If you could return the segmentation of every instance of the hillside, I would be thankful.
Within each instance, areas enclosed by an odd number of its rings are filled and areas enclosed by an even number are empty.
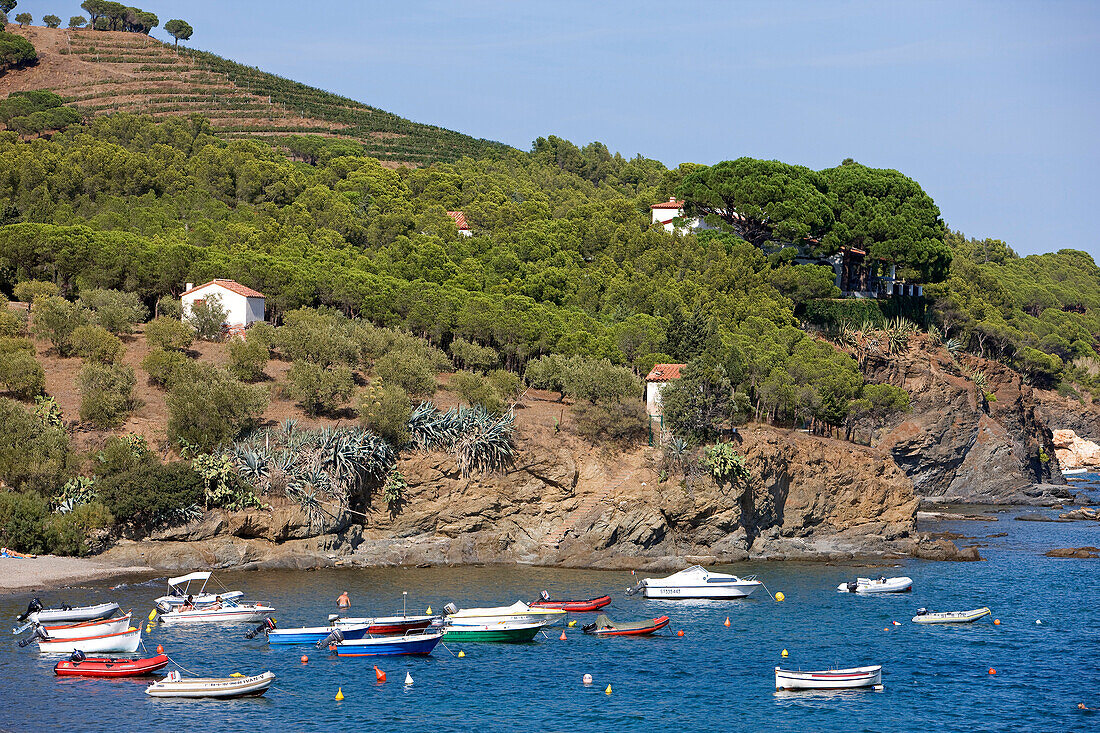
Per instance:
[[[60,94],[65,102],[92,116],[120,111],[147,114],[157,118],[198,114],[209,118],[217,134],[222,138],[311,134],[354,141],[363,145],[363,152],[391,166],[401,164],[421,165],[439,161],[453,161],[465,155],[478,156],[507,147],[499,143],[477,139],[435,126],[416,123],[355,101],[245,66],[206,52],[173,46],[144,35],[132,33],[9,26],[9,30],[29,38],[40,56],[38,65],[13,71],[3,77],[5,92],[48,89]]]

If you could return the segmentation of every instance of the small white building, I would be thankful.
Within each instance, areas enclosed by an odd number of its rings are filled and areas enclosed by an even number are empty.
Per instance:
[[[227,313],[225,325],[231,328],[246,327],[252,323],[264,320],[265,310],[265,295],[232,280],[216,279],[196,287],[191,283],[187,283],[186,290],[181,296],[183,321],[190,317],[192,306],[196,303],[201,303],[212,296],[219,296],[221,306]]]
[[[468,237],[474,235],[468,224],[463,211],[448,211],[447,213],[455,222],[457,228],[460,235]]]
[[[651,205],[652,223],[661,225],[670,233],[685,233],[690,231],[714,229],[699,217],[695,217],[684,220],[677,228],[673,220],[684,215],[683,208],[684,202],[671,197],[668,201]]]
[[[652,418],[662,416],[660,395],[662,390],[669,382],[680,378],[682,369],[687,365],[683,364],[656,364],[646,378],[646,412]]]

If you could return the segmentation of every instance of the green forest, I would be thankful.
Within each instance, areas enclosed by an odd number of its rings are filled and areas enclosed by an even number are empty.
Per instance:
[[[1100,272],[1088,254],[1071,250],[1021,259],[1002,241],[969,239],[949,230],[920,184],[896,171],[872,169],[849,160],[826,171],[748,158],[668,169],[656,160],[613,154],[599,142],[580,147],[553,136],[536,140],[528,153],[500,147],[476,158],[396,170],[322,139],[220,140],[203,117],[164,120],[117,113],[80,122],[60,118],[56,134],[0,133],[0,384],[0,477],[16,491],[0,494],[0,540],[35,551],[87,552],[87,538],[126,515],[133,522],[183,521],[196,506],[247,507],[276,483],[285,494],[320,512],[325,500],[356,506],[374,497],[400,507],[403,480],[392,466],[401,450],[448,449],[464,472],[499,469],[512,459],[512,428],[507,407],[528,384],[575,400],[585,438],[637,444],[646,438],[640,380],[656,362],[686,362],[684,378],[667,393],[667,421],[683,447],[712,443],[741,421],[762,420],[852,438],[910,403],[904,390],[868,383],[844,336],[849,329],[880,329],[893,350],[921,329],[949,347],[1004,361],[1039,386],[1100,395],[1097,355]],[[148,447],[116,436],[98,455],[77,455],[37,373],[32,338],[50,345],[60,357],[83,358],[81,421],[107,431],[125,422],[134,389],[134,370],[119,363],[120,338],[142,322],[153,349],[143,367],[169,400],[171,449],[187,461],[163,464]],[[266,293],[269,323],[230,347],[231,364],[225,369],[195,363],[186,353],[193,339],[219,337],[217,311],[180,323],[178,297],[187,283],[226,277]],[[907,321],[882,303],[840,301],[831,267],[793,262],[806,247],[821,255],[859,246],[927,287],[920,317]],[[361,427],[315,433],[289,424],[256,436],[270,388],[258,380],[269,357],[293,362],[286,387],[308,415],[352,410]],[[717,230],[675,236],[650,222],[651,203],[684,197],[687,212],[708,217]],[[431,405],[438,372],[451,372],[450,387],[468,408],[444,413]],[[33,109],[28,99],[0,102],[9,118],[61,114],[56,104]],[[33,301],[30,322],[5,306],[8,299]],[[463,211],[475,236],[461,236],[447,211]],[[316,466],[339,449],[355,459]],[[171,486],[155,498],[135,486]]]

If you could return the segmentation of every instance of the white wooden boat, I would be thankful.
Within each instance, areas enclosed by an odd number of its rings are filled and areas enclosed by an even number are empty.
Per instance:
[[[63,639],[45,639],[39,638],[39,648],[41,652],[52,654],[70,654],[78,649],[86,654],[101,653],[132,653],[137,650],[141,642],[141,632],[139,628],[130,627],[126,631],[84,637]]]
[[[448,603],[445,607],[447,614],[445,618],[447,624],[454,626],[479,626],[501,622],[533,623],[540,622],[546,625],[552,624],[565,617],[566,611],[558,609],[553,609],[532,607],[522,601],[518,601],[510,606],[459,609],[452,603]]]
[[[1063,468],[1061,472],[1062,472],[1063,476],[1074,475],[1079,475],[1084,474],[1089,472],[1089,468]]]
[[[43,608],[39,599],[35,597],[28,606],[27,611],[18,617],[18,622],[35,622],[43,624],[73,623],[108,618],[120,610],[118,603],[111,602],[79,607],[63,606],[55,608]]]
[[[918,610],[917,615],[912,618],[912,623],[923,624],[938,624],[971,623],[983,617],[991,614],[991,610],[987,607],[966,611],[928,612],[923,608]]]
[[[81,638],[121,632],[127,630],[130,626],[132,612],[117,618],[85,622],[69,625],[50,625],[41,627],[50,640]]]
[[[192,605],[197,608],[214,604],[219,596],[222,602],[237,601],[245,596],[242,591],[224,590],[219,593],[206,593],[206,586],[212,576],[212,572],[200,571],[177,577],[168,578],[168,593],[154,600],[154,604],[163,612],[169,612],[182,607],[190,595]]]
[[[775,666],[775,685],[777,690],[836,689],[871,687],[881,686],[881,664],[854,668],[814,671],[803,671],[785,670]]]
[[[260,604],[239,604],[231,602],[219,607],[210,606],[187,610],[177,610],[162,614],[158,617],[162,622],[169,623],[254,623],[268,618],[275,612],[274,608]]]
[[[841,583],[838,587],[838,592],[866,594],[905,592],[911,591],[913,580],[906,576],[890,578],[882,577],[874,579],[860,577],[855,581]]]
[[[273,683],[275,675],[269,671],[256,675],[244,677],[210,678],[182,678],[178,672],[173,671],[164,679],[154,683],[146,689],[146,694],[154,697],[171,698],[231,698],[262,695]]]
[[[696,565],[664,578],[644,578],[633,591],[642,590],[645,598],[676,599],[730,599],[747,597],[763,584],[754,575],[739,577],[731,574],[712,572],[700,566]]]

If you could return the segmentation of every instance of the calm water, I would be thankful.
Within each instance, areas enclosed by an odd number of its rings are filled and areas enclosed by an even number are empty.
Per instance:
[[[341,590],[350,591],[356,614],[388,613],[401,608],[401,590],[408,590],[410,611],[438,610],[449,600],[465,606],[503,604],[534,597],[544,587],[557,597],[615,596],[608,615],[625,621],[669,614],[673,625],[654,638],[592,639],[573,628],[561,642],[559,629],[528,645],[447,644],[428,658],[335,659],[304,646],[269,649],[261,639],[244,640],[245,627],[160,627],[147,637],[151,650],[158,642],[185,669],[208,676],[273,670],[279,677],[265,698],[230,701],[153,700],[142,693],[147,681],[57,680],[50,661],[10,640],[0,644],[0,727],[21,730],[75,725],[87,730],[320,730],[345,729],[426,731],[585,730],[647,731],[661,725],[689,730],[886,731],[930,729],[968,731],[1100,731],[1100,713],[1077,710],[1078,702],[1100,709],[1100,594],[1095,579],[1100,560],[1049,560],[1040,554],[1051,547],[1100,545],[1100,523],[1057,524],[1011,521],[1012,512],[997,522],[956,522],[936,526],[979,537],[987,563],[903,562],[891,570],[795,563],[736,565],[732,572],[759,574],[772,592],[784,591],[787,601],[775,604],[761,591],[751,600],[731,602],[660,602],[622,595],[633,579],[629,573],[518,568],[399,569],[222,574],[227,585],[275,605],[280,627],[323,624]],[[883,663],[885,692],[775,693],[772,670],[785,647],[791,654],[784,664],[805,669]],[[111,598],[145,616],[164,583],[158,580],[110,589],[106,583],[44,595],[45,602],[91,603]],[[916,581],[912,594],[865,598],[835,593],[837,584],[857,574],[909,574]],[[971,626],[925,628],[908,622],[916,608],[967,609],[989,604],[1002,626],[985,619]],[[11,621],[25,606],[28,596],[0,597],[0,616]],[[375,684],[374,663],[387,672],[389,683]],[[401,684],[407,670],[416,680],[410,689]],[[591,688],[580,684],[585,672],[596,678]],[[338,704],[332,699],[341,685],[346,699]]]

